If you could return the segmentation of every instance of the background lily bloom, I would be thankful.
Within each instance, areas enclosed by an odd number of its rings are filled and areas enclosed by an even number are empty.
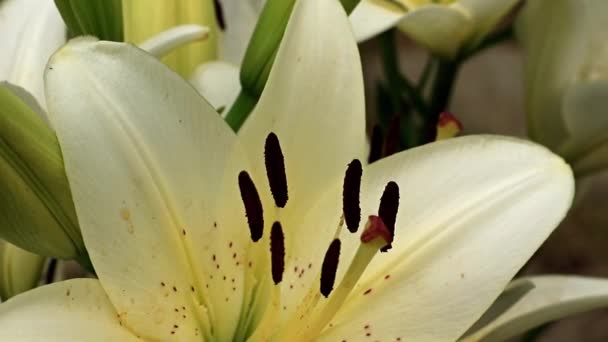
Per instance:
[[[550,1],[540,0],[527,3],[517,23],[517,35],[522,43],[525,53],[526,108],[528,116],[529,133],[532,138],[564,156],[573,166],[576,173],[581,175],[595,172],[608,166],[608,117],[606,110],[608,103],[608,48],[606,42],[606,22],[608,22],[608,2],[600,0],[566,0]]]
[[[297,2],[267,84],[256,108],[237,136],[197,92],[160,62],[131,45],[75,39],[53,56],[46,73],[46,86],[51,120],[61,143],[83,237],[99,279],[73,280],[45,286],[15,297],[0,307],[0,338],[8,340],[135,340],[139,338],[184,340],[292,339],[351,340],[367,336],[384,340],[456,340],[486,309],[567,212],[574,191],[570,167],[543,147],[511,138],[476,136],[446,140],[401,153],[365,167],[355,160],[365,158],[364,101],[361,65],[348,20],[338,1],[312,0]],[[361,236],[367,222],[387,233],[370,241]],[[385,254],[377,251],[392,239],[392,248]]]
[[[439,56],[449,59],[456,57],[458,53],[473,49],[494,29],[499,22],[517,2],[517,0],[443,0],[439,1],[421,0],[362,0],[351,16],[355,35],[361,42],[393,27],[397,27],[418,43]]]
[[[53,1],[42,0],[5,0],[0,3],[0,50],[3,54],[0,58],[0,81],[7,81],[29,91],[44,109],[45,104],[42,75],[47,62],[52,53],[66,42],[66,27]]]

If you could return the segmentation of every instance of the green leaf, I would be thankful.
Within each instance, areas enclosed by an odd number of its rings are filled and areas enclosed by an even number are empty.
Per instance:
[[[278,48],[283,36],[293,8],[295,0],[268,0],[261,14],[253,34],[251,38],[242,64],[240,77],[243,90],[256,98],[260,96],[268,78]],[[352,12],[360,0],[340,0],[346,12],[348,13]]]
[[[92,35],[104,40],[116,41],[120,42],[124,40],[123,27],[122,0],[95,0],[91,1],[73,0],[55,0],[55,3],[69,30],[71,36]]]
[[[69,186],[65,173],[61,152],[56,136],[40,116],[27,103],[25,90],[6,83],[0,83],[0,237],[22,248],[42,255],[63,258],[76,258],[82,261],[88,260],[80,232]]]

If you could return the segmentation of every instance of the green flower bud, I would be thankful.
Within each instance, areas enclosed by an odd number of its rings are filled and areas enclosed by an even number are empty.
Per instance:
[[[125,41],[139,44],[155,35],[178,25],[195,24],[209,28],[209,36],[203,41],[192,43],[178,49],[163,58],[162,61],[185,78],[190,77],[197,66],[205,62],[217,59],[218,55],[218,43],[219,29],[215,13],[215,8],[212,0],[159,0],[152,2],[137,0],[123,0],[124,11]]]
[[[122,4],[121,0],[86,1],[76,0],[55,0],[56,5],[69,30],[70,36],[88,35],[92,35],[104,40],[119,41],[123,41],[123,25]]]
[[[33,288],[38,284],[45,261],[45,257],[34,254],[24,250],[5,241],[0,240],[0,300],[5,301],[9,298],[23,292]]]
[[[261,95],[267,80],[292,11],[296,0],[268,0],[265,5],[249,43],[241,66],[240,79],[242,90],[234,105],[226,117],[228,124],[236,131],[238,130]],[[340,0],[347,14],[351,12],[361,0]]]
[[[80,231],[68,182],[66,177],[60,148],[55,134],[33,108],[34,99],[22,89],[6,83],[0,83],[0,237],[20,247],[41,255],[63,258],[75,258],[86,264],[88,259]]]

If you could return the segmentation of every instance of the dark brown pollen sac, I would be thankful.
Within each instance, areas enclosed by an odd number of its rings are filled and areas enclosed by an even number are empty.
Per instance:
[[[264,154],[266,170],[271,192],[277,207],[284,208],[288,200],[288,191],[284,158],[278,138],[275,133],[271,132],[266,138]]]
[[[270,239],[271,267],[272,277],[275,284],[279,284],[282,280],[283,275],[285,266],[285,253],[284,236],[282,228],[281,223],[277,221],[273,223],[271,230]]]
[[[361,163],[357,158],[349,164],[345,173],[343,188],[343,213],[347,228],[352,233],[357,232],[361,217],[360,198],[360,191],[362,172],[362,167]]]
[[[382,195],[378,212],[378,215],[382,220],[389,232],[394,237],[396,219],[398,211],[400,194],[399,196],[399,188],[396,182],[392,181],[386,184],[386,186]],[[381,249],[382,253],[387,251],[393,246],[389,245]]]
[[[333,290],[334,286],[339,259],[341,247],[341,241],[338,239],[334,239],[329,246],[324,258],[321,270],[320,287],[320,291],[323,296],[327,298]]]
[[[251,238],[253,242],[257,242],[262,237],[264,224],[262,203],[254,183],[249,175],[246,171],[242,171],[239,173],[238,180],[239,186],[242,199],[245,209],[247,219],[250,230]]]

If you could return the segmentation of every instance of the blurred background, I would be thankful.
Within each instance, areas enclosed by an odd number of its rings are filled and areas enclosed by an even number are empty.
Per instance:
[[[458,75],[449,111],[459,119],[463,126],[463,134],[500,134],[526,137],[526,119],[523,96],[523,60],[521,51],[515,42],[507,41],[483,51],[465,62]],[[578,180],[575,202],[567,217],[521,271],[520,275],[545,274],[553,273],[608,277],[608,187],[608,171]],[[571,317],[542,327],[517,340],[546,342],[553,341],[608,341],[608,308]],[[367,101],[367,112],[372,123],[378,114],[376,84],[383,79],[379,41],[377,37],[360,45],[363,62]],[[402,71],[412,79],[417,79],[422,71],[427,57],[427,52],[417,46],[404,35],[396,35],[399,49],[399,63]]]

